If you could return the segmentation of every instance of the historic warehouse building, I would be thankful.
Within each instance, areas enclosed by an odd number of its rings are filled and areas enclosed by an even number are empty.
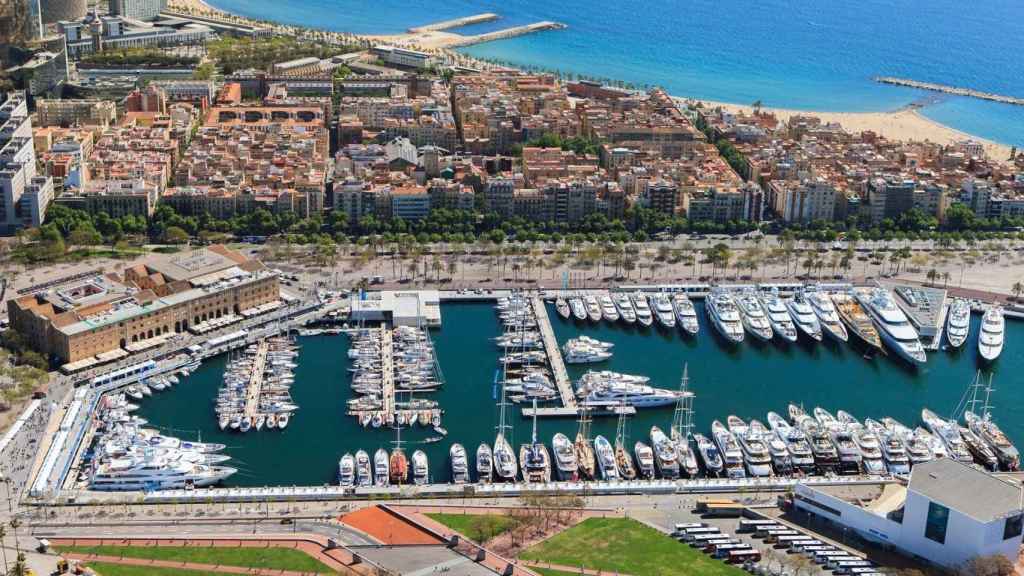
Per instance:
[[[174,334],[190,331],[199,333],[280,306],[281,299],[277,277],[262,264],[224,246],[216,245],[178,254],[159,256],[127,268],[121,276],[111,273],[81,278],[8,301],[10,325],[25,337],[34,349],[65,364],[85,365],[126,355],[161,343]]]

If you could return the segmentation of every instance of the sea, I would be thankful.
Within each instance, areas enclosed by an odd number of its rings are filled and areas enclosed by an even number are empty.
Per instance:
[[[750,338],[737,347],[724,343],[707,323],[702,302],[696,302],[702,330],[694,339],[681,336],[680,331],[564,320],[548,309],[559,342],[581,334],[614,343],[613,357],[603,364],[568,366],[574,380],[591,367],[647,376],[654,386],[677,389],[686,365],[693,402],[695,431],[707,434],[713,421],[734,414],[745,419],[757,418],[765,422],[768,410],[785,415],[789,402],[803,405],[809,411],[818,405],[833,412],[844,409],[861,419],[891,416],[910,426],[919,425],[921,408],[927,407],[944,416],[951,415],[964,398],[980,369],[984,384],[992,377],[992,415],[1015,443],[1024,442],[1024,391],[1018,376],[1024,372],[1024,322],[1008,321],[1005,350],[991,367],[978,361],[976,346],[980,315],[973,318],[971,337],[960,350],[930,351],[927,364],[917,369],[885,354],[869,358],[856,345],[825,342],[818,344],[759,343]],[[338,459],[345,453],[391,447],[396,438],[395,430],[362,428],[353,417],[345,416],[346,400],[351,397],[347,334],[299,337],[300,351],[292,394],[299,407],[287,429],[244,433],[219,430],[212,406],[229,356],[213,357],[171,389],[142,400],[138,414],[165,433],[189,439],[223,443],[239,472],[227,481],[228,486],[286,486],[336,483]],[[422,443],[435,432],[419,426],[400,431],[406,454],[420,448],[427,453],[433,482],[449,481],[448,451],[452,442],[462,443],[472,459],[480,442],[493,443],[498,419],[496,378],[499,352],[492,339],[502,331],[492,303],[442,303],[443,327],[431,331],[445,383],[438,392],[423,395],[439,401],[448,435],[441,443]],[[638,440],[648,442],[651,425],[667,431],[672,423],[673,407],[641,410],[627,421],[628,447]],[[538,419],[537,437],[550,447],[552,435],[560,431],[574,438],[578,424],[572,418]],[[513,406],[507,413],[514,447],[531,440],[534,423]],[[614,417],[595,417],[592,431],[614,441],[617,421]]]
[[[924,104],[924,115],[965,132],[1010,145],[1024,146],[1024,107],[882,85],[871,80],[877,76],[896,76],[1024,98],[1024,58],[1020,57],[1019,41],[1024,35],[1024,4],[1018,0],[987,0],[966,4],[959,0],[861,0],[857,2],[794,0],[647,0],[641,3],[606,0],[544,2],[533,0],[209,0],[217,8],[254,18],[363,34],[402,33],[409,27],[485,12],[499,13],[500,20],[452,30],[472,34],[549,19],[569,27],[464,48],[469,55],[515,64],[666,88],[675,95],[749,105],[758,100],[765,106],[820,111],[865,112],[890,111],[912,104]]]

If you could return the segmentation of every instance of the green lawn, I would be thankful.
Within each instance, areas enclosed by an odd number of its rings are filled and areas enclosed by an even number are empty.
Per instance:
[[[98,573],[99,576],[223,576],[219,573],[167,568],[122,565],[109,563],[95,563],[91,562],[87,565]]]
[[[542,576],[578,576],[578,572],[567,572],[556,570],[542,568],[530,567],[530,570],[539,574]]]
[[[79,546],[75,547],[59,547],[58,551],[100,555],[225,565],[256,568],[328,573],[334,573],[331,569],[319,561],[301,551],[287,548],[238,548],[216,547],[174,547],[93,546]]]
[[[477,541],[481,540],[486,541],[511,529],[515,524],[515,520],[506,516],[436,513],[427,513],[428,517],[469,538]]]
[[[545,562],[567,566],[583,566],[590,569],[620,572],[638,576],[684,575],[699,576],[737,576],[745,573],[741,570],[714,559],[651,528],[632,519],[614,518],[605,519],[591,518],[523,552],[520,557],[525,560]]]

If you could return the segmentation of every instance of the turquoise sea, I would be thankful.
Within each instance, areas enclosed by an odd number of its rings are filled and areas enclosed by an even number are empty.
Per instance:
[[[466,48],[468,54],[511,62],[664,87],[678,95],[745,104],[760,100],[767,106],[824,111],[887,111],[915,102],[929,102],[923,113],[960,130],[1009,144],[1024,145],[1024,108],[876,84],[873,76],[890,75],[1024,97],[1024,58],[1020,58],[1020,40],[1024,35],[1024,4],[1016,0],[985,0],[966,4],[957,0],[863,0],[855,2],[792,0],[648,0],[644,2],[499,0],[211,0],[214,6],[250,17],[359,33],[399,33],[412,26],[483,12],[500,13],[501,20],[456,30],[470,34],[542,20],[561,21],[570,27]]]
[[[702,329],[696,339],[685,339],[676,331],[566,321],[549,311],[560,342],[581,333],[615,343],[613,359],[594,368],[650,376],[653,385],[675,389],[688,362],[697,431],[708,431],[713,420],[733,415],[764,420],[767,410],[784,413],[789,402],[849,411],[859,418],[893,416],[908,425],[917,425],[922,406],[948,416],[980,369],[975,348],[979,317],[975,316],[972,337],[959,352],[931,351],[927,365],[917,370],[884,355],[868,360],[851,345],[762,344],[750,341],[734,347],[723,344],[707,324],[702,305],[698,303]],[[224,443],[240,472],[229,480],[230,486],[315,485],[335,482],[338,459],[343,453],[389,447],[395,432],[383,429],[364,429],[343,411],[350,396],[346,335],[299,338],[301,348],[292,395],[300,408],[287,429],[239,434],[218,430],[211,403],[220,385],[227,357],[213,358],[171,390],[143,400],[139,414],[160,430],[185,438]],[[418,444],[435,433],[426,428],[402,429],[407,453],[419,447],[427,452],[434,481],[448,481],[448,450],[451,442],[461,442],[472,456],[481,441],[493,442],[497,420],[494,383],[498,352],[491,339],[501,332],[492,304],[444,304],[442,310],[444,327],[432,332],[446,385],[432,396],[446,412],[442,421],[450,435],[442,443]],[[1000,359],[983,374],[994,373],[993,417],[1016,443],[1024,442],[1024,393],[1019,376],[1024,370],[1024,324],[1013,320],[1007,324],[1007,345]],[[644,410],[630,420],[630,442],[647,438],[652,424],[666,429],[671,424],[672,408]],[[539,420],[539,436],[548,446],[555,431],[575,435],[576,423],[569,419]],[[517,407],[512,418],[514,446],[530,440],[532,422],[521,418]],[[615,419],[597,418],[592,431],[614,440]],[[570,366],[573,379],[587,368]]]

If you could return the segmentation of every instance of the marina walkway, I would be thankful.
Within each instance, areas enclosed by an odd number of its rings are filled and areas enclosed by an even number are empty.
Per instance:
[[[393,338],[392,331],[384,327],[381,327],[381,357],[382,409],[385,422],[391,422],[395,411],[394,361],[393,348]]]
[[[536,416],[575,416],[578,411],[577,402],[567,370],[543,300],[538,296],[532,296],[531,303],[538,328],[541,334],[545,351],[561,400],[561,407],[547,408],[536,408]],[[523,410],[524,416],[532,416],[535,411],[531,408]]]
[[[256,419],[264,378],[264,372],[268,355],[269,345],[266,340],[261,340],[258,344],[257,352],[254,358],[253,365],[246,393],[246,402],[244,411],[244,415],[252,421]]]

